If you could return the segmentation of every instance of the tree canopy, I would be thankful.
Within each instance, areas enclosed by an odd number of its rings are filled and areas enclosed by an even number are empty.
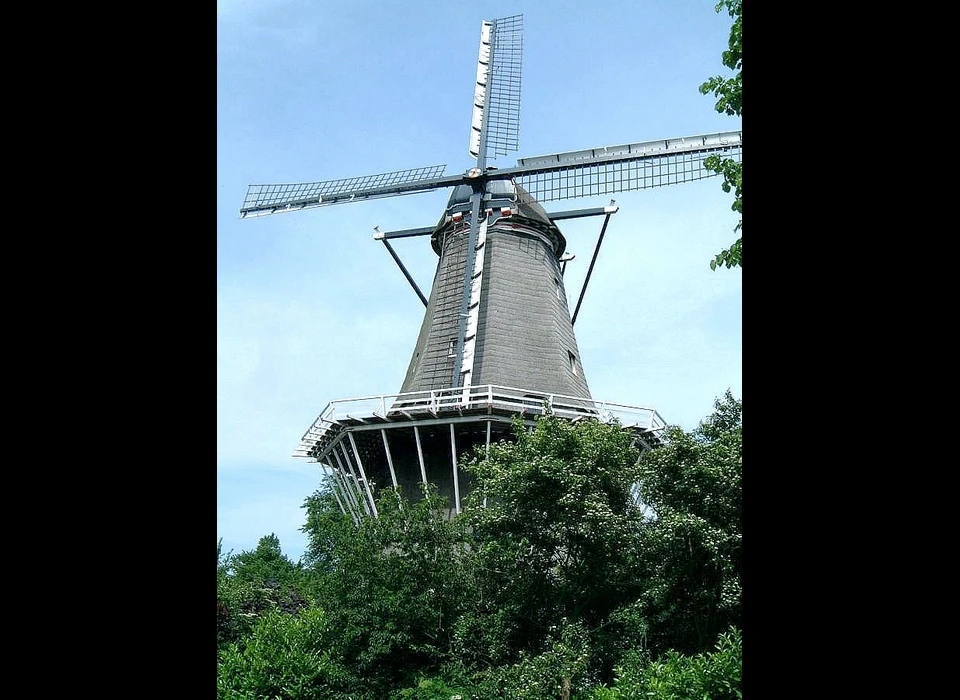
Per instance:
[[[355,521],[343,513],[326,488],[306,500],[308,549],[300,564],[283,557],[275,536],[263,537],[255,551],[223,556],[218,545],[218,697],[223,698],[483,698],[672,698],[679,687],[711,698],[738,697],[740,682],[741,628],[740,584],[742,404],[728,393],[692,433],[669,427],[663,445],[640,453],[635,434],[617,424],[590,420],[572,423],[546,413],[530,429],[517,420],[512,438],[465,456],[461,463],[475,484],[461,514],[450,517],[447,502],[430,486],[416,502],[387,487],[377,494],[378,516]],[[221,606],[230,620],[243,620],[245,627],[219,626]]]
[[[722,53],[722,64],[736,73],[731,77],[714,76],[700,85],[699,89],[702,94],[712,93],[717,99],[715,108],[718,113],[742,117],[742,0],[720,0],[715,9],[719,12],[725,9],[733,19],[728,42],[728,49]],[[731,159],[713,155],[705,159],[705,166],[723,177],[722,187],[725,193],[734,192],[734,201],[730,208],[741,216],[733,231],[742,233],[742,163]],[[734,267],[742,267],[742,234],[729,248],[719,252],[710,263],[711,269],[715,269],[719,266]]]

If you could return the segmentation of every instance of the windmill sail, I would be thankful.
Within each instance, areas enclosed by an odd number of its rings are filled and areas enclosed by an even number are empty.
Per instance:
[[[469,154],[478,160],[477,167],[483,171],[487,157],[494,157],[519,149],[519,123],[523,38],[522,14],[492,21],[484,21],[482,25],[469,150]]]

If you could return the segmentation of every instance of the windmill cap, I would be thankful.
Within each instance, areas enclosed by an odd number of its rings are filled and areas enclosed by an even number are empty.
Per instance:
[[[504,208],[511,208],[515,217],[526,220],[526,224],[552,238],[555,252],[558,257],[563,254],[566,244],[565,238],[544,209],[524,188],[508,179],[492,179],[485,182],[482,209],[498,211]],[[474,191],[472,186],[465,184],[455,186],[447,203],[446,210],[437,225],[432,240],[432,248],[440,255],[440,238],[438,234],[450,224],[455,215],[459,214],[468,220],[471,212],[471,197]]]

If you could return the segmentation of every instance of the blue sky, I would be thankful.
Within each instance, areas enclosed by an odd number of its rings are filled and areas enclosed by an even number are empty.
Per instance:
[[[289,0],[218,0],[217,55],[217,536],[227,551],[252,550],[263,535],[276,534],[286,555],[297,561],[305,547],[303,500],[320,486],[319,466],[291,456],[304,432],[330,401],[399,391],[425,309],[382,244],[373,239],[374,225],[385,231],[434,225],[442,213],[449,190],[244,219],[238,213],[248,184],[317,181],[444,164],[448,175],[463,172],[475,164],[467,153],[480,21],[518,14],[525,16],[519,150],[488,164],[511,167],[519,157],[742,129],[741,119],[715,113],[713,96],[700,94],[697,87],[710,76],[731,74],[721,63],[732,18],[714,10],[715,0],[433,2]],[[704,181],[613,195],[621,210],[611,218],[575,327],[586,378],[594,399],[655,408],[668,423],[692,430],[728,388],[742,400],[742,269],[710,271],[709,259],[735,239],[736,216],[716,177]],[[565,282],[571,308],[575,307],[603,220],[595,217],[561,223],[575,260],[568,264]],[[426,295],[437,261],[426,238],[396,239],[393,246]],[[548,212],[609,204],[610,196],[546,203]]]

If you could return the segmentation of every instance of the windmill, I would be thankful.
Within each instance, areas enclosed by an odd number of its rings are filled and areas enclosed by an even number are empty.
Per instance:
[[[523,29],[522,14],[482,22],[468,150],[474,164],[460,174],[447,175],[441,165],[335,180],[290,184],[250,185],[239,213],[243,218],[450,188],[447,206],[434,226],[390,232],[374,231],[426,308],[405,377],[397,393],[332,401],[304,434],[294,455],[316,462],[333,477],[334,492],[343,511],[357,518],[377,514],[375,492],[378,485],[394,485],[415,498],[418,483],[433,482],[449,499],[451,512],[459,512],[469,479],[458,467],[458,458],[471,448],[511,435],[515,415],[531,423],[545,409],[570,420],[617,418],[644,449],[656,445],[666,424],[654,409],[596,401],[590,394],[573,329],[610,217],[619,210],[612,199],[609,206],[547,213],[542,203],[676,184],[715,176],[702,165],[710,153],[742,159],[742,131],[673,138],[518,159],[516,167],[494,168],[488,161],[518,149]],[[558,220],[604,216],[592,259],[573,314],[568,307],[563,275],[570,258]],[[392,247],[391,240],[427,235],[438,260],[429,298],[423,294]]]

